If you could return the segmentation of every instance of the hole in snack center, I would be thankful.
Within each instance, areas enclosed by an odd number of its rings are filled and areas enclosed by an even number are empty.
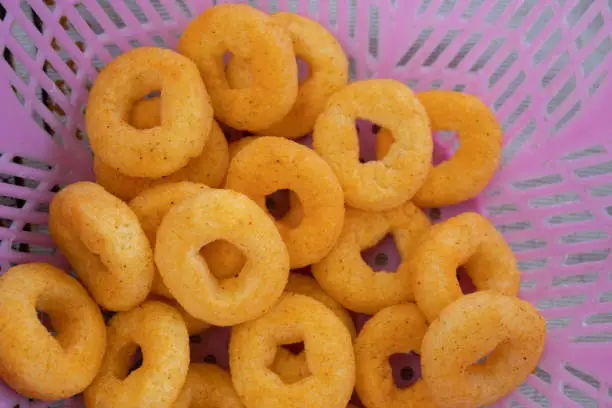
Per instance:
[[[457,279],[461,288],[462,292],[465,294],[469,294],[478,291],[464,267],[460,266],[457,270]]]
[[[54,327],[50,316],[46,312],[39,310],[37,312],[37,316],[39,320],[42,324],[53,337],[56,337],[56,331]]]
[[[156,90],[151,92],[143,97],[133,105],[131,110],[129,113],[129,123],[137,129],[148,129],[160,126],[161,122],[161,103],[152,101],[152,99],[161,97],[161,92]]]
[[[391,234],[387,234],[384,238],[371,248],[368,248],[361,252],[362,258],[375,272],[394,272],[401,263],[401,257],[394,239]]]
[[[365,119],[357,119],[356,124],[356,130],[359,140],[359,162],[364,163],[377,160],[376,155],[376,135],[380,129],[380,126]]]
[[[310,77],[310,67],[308,63],[299,57],[296,57],[297,66],[298,70],[298,82],[300,85]]]
[[[421,377],[421,360],[419,355],[413,352],[408,353],[399,353],[393,354],[389,357],[388,361],[391,367],[395,385],[397,388],[402,389],[409,387],[418,381]]]
[[[279,376],[279,377],[284,383],[289,385],[297,382],[312,375],[305,358],[304,342],[297,342],[299,343],[283,344],[278,345],[277,353],[272,363],[269,368]]]
[[[441,131],[433,133],[434,146],[432,160],[432,164],[436,166],[450,159],[456,152],[459,146],[459,140],[455,131]],[[393,141],[393,136],[388,130],[384,129],[380,130],[375,128],[377,141],[375,143],[377,150],[378,148],[377,155],[382,158],[386,155]]]
[[[114,365],[115,372],[114,373],[118,380],[123,381],[133,372],[139,369],[143,363],[143,352],[139,345],[132,343],[127,343],[118,352],[116,357],[121,363],[117,365]]]
[[[303,342],[299,342],[297,343],[293,343],[280,346],[292,353],[294,355],[299,355],[303,350],[304,352],[304,344]]]
[[[237,277],[240,273],[246,262],[246,258],[240,249],[226,240],[217,240],[203,246],[199,252],[208,266],[210,273],[217,279],[222,280]]]
[[[301,203],[297,194],[290,190],[286,189],[282,189],[266,196],[265,202],[267,210],[274,219],[283,223],[290,228],[294,228],[298,226],[302,220],[303,212]]]

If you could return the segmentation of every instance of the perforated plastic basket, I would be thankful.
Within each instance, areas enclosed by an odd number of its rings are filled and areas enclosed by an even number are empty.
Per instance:
[[[430,213],[443,219],[463,209],[477,210],[489,217],[510,243],[517,256],[523,275],[520,296],[534,303],[548,321],[547,347],[538,368],[519,389],[498,404],[504,407],[612,407],[612,213],[612,80],[612,0],[271,0],[248,2],[267,11],[288,10],[319,20],[339,39],[350,59],[351,78],[392,77],[418,90],[433,88],[461,90],[479,95],[493,108],[505,131],[503,166],[482,196],[458,208],[435,210]],[[64,267],[68,266],[54,247],[46,229],[48,203],[59,187],[78,180],[92,179],[91,154],[87,145],[82,114],[90,86],[100,68],[119,53],[141,45],[173,46],[190,18],[217,2],[208,0],[1,0],[0,5],[0,108],[0,265],[3,272],[13,264],[40,260]],[[47,406],[18,396],[1,385],[0,407]],[[66,402],[61,406],[79,406],[79,400]]]

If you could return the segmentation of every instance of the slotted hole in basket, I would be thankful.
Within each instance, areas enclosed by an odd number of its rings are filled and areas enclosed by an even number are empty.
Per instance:
[[[421,356],[413,352],[408,353],[396,353],[389,356],[388,360],[392,373],[395,385],[399,389],[404,389],[409,387],[416,383],[421,377]]]
[[[3,21],[5,19],[6,15],[6,10],[2,4],[0,2],[0,20]]]
[[[200,248],[199,254],[206,263],[211,274],[221,282],[226,279],[238,277],[246,262],[246,258],[243,252],[237,247],[228,241],[220,239],[209,243]]]
[[[456,69],[459,65],[467,56],[477,43],[482,39],[483,35],[479,33],[474,33],[469,37],[449,63],[447,67],[449,69]]]
[[[282,189],[266,196],[265,202],[268,212],[276,221],[281,223],[290,228],[296,228],[301,223],[303,216],[302,205],[298,195],[294,192],[288,189]]]
[[[66,32],[70,38],[81,52],[85,52],[86,46],[84,39],[74,25],[67,16],[63,15],[59,18],[59,23]]]
[[[22,81],[26,84],[30,84],[30,75],[28,71],[22,63],[15,57],[10,49],[4,46],[3,53],[3,58],[6,62]]]
[[[554,97],[550,99],[547,109],[548,114],[552,114],[569,96],[573,93],[577,86],[577,81],[575,75],[572,75],[563,85],[559,90]]]
[[[572,10],[567,14],[566,20],[570,27],[574,25],[585,15],[588,10],[593,4],[595,0],[580,0]]]
[[[31,5],[29,4],[30,2],[23,0],[19,2],[21,7],[20,7],[23,13],[27,20],[31,22],[36,29],[42,34],[44,31],[44,25],[43,21]]]
[[[601,407],[597,401],[586,394],[581,390],[567,384],[563,384],[563,394],[568,398],[581,406],[585,408],[596,408]]]
[[[362,251],[361,254],[363,261],[370,266],[374,272],[395,272],[402,261],[396,242],[391,233],[385,236],[373,246]]]
[[[11,25],[10,30],[11,35],[20,45],[28,55],[34,59],[38,53],[38,49],[35,44],[28,35],[23,28],[18,22],[14,21]]]
[[[421,49],[425,43],[429,38],[433,32],[433,28],[429,27],[422,30],[417,38],[411,45],[403,56],[399,60],[396,65],[398,67],[402,67],[408,64],[417,53]]]
[[[67,119],[66,113],[58,103],[52,98],[51,94],[41,87],[36,87],[36,95],[39,100],[51,113],[57,122],[66,123]]]
[[[600,65],[607,60],[608,55],[612,49],[612,37],[609,35],[604,38],[601,41],[598,45],[584,60],[582,64],[582,69],[585,77],[590,74]]]
[[[104,30],[98,20],[94,16],[84,3],[78,1],[74,6],[80,16],[85,24],[97,35],[104,33]]]
[[[49,61],[45,60],[43,67],[43,71],[46,75],[57,87],[63,94],[69,97],[72,95],[72,89],[60,75]],[[75,74],[76,74],[78,68],[76,64],[77,63],[69,64],[69,65]]]
[[[546,26],[554,16],[553,10],[549,5],[542,13],[539,17],[537,21],[531,26],[525,35],[525,39],[530,45],[536,37]]]
[[[173,18],[166,8],[160,1],[161,0],[150,0],[151,5],[152,5],[155,10],[159,15],[163,21],[168,22],[173,22],[174,20]]]

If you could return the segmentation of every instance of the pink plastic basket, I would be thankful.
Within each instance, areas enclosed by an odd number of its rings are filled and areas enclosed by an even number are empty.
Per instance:
[[[481,197],[457,208],[434,210],[430,213],[443,219],[463,209],[475,209],[488,216],[504,235],[517,255],[523,274],[520,296],[534,303],[547,319],[549,333],[545,352],[538,368],[519,389],[499,403],[499,407],[612,407],[612,213],[612,115],[608,104],[612,99],[612,0],[252,0],[248,2],[267,11],[289,10],[320,21],[339,39],[350,59],[351,78],[390,77],[404,82],[416,90],[438,88],[459,90],[477,94],[493,108],[505,131],[502,168]],[[17,263],[40,261],[68,267],[54,246],[46,228],[48,203],[59,188],[77,180],[92,179],[91,158],[84,129],[83,112],[90,86],[101,66],[123,51],[142,45],[174,46],[180,34],[191,18],[217,2],[208,0],[1,0],[0,5],[0,49],[4,50],[0,68],[0,266],[2,271]],[[0,407],[48,406],[22,398],[1,385]],[[56,406],[80,406],[77,399]]]

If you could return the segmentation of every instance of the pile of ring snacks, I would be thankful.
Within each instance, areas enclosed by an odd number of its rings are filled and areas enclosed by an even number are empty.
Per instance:
[[[348,84],[348,60],[334,37],[317,23],[289,12],[267,15],[247,5],[217,5],[196,18],[179,38],[178,52],[142,46],[119,56],[101,71],[91,91],[85,117],[98,184],[80,181],[61,190],[51,202],[49,229],[58,247],[70,262],[79,280],[48,264],[26,264],[13,267],[0,278],[0,376],[23,396],[45,400],[63,399],[83,392],[86,407],[267,407],[346,408],[355,390],[364,407],[476,407],[491,404],[517,387],[536,368],[545,340],[545,321],[530,304],[517,298],[520,276],[513,253],[493,226],[477,213],[465,213],[432,226],[420,208],[451,205],[473,198],[488,184],[500,161],[502,131],[493,114],[476,96],[439,90],[414,94],[406,85],[389,79],[372,79]],[[189,336],[212,326],[232,326],[229,348],[230,374],[211,364],[190,363]],[[394,273],[377,273],[361,258],[362,251],[375,245],[390,232],[395,239],[402,261]],[[390,354],[412,352],[421,355],[422,378],[406,389],[396,388],[388,361]],[[361,163],[355,122],[359,117],[380,125],[376,148],[378,160]],[[433,131],[455,129],[461,143],[454,157],[432,167]],[[278,220],[266,210],[267,196],[288,189],[289,212]],[[455,275],[459,266],[466,270],[478,291],[464,296]],[[229,145],[219,124],[252,134]],[[56,331],[54,338],[37,318],[37,311],[47,312]],[[358,333],[352,318],[352,312],[373,315]],[[309,64],[308,78],[299,83],[296,56]],[[143,364],[130,373],[131,357],[141,347]],[[291,140],[313,132],[313,149]],[[295,354],[280,346],[303,341],[305,349]],[[105,325],[100,308],[117,313]],[[310,266],[311,276],[290,271]]]

